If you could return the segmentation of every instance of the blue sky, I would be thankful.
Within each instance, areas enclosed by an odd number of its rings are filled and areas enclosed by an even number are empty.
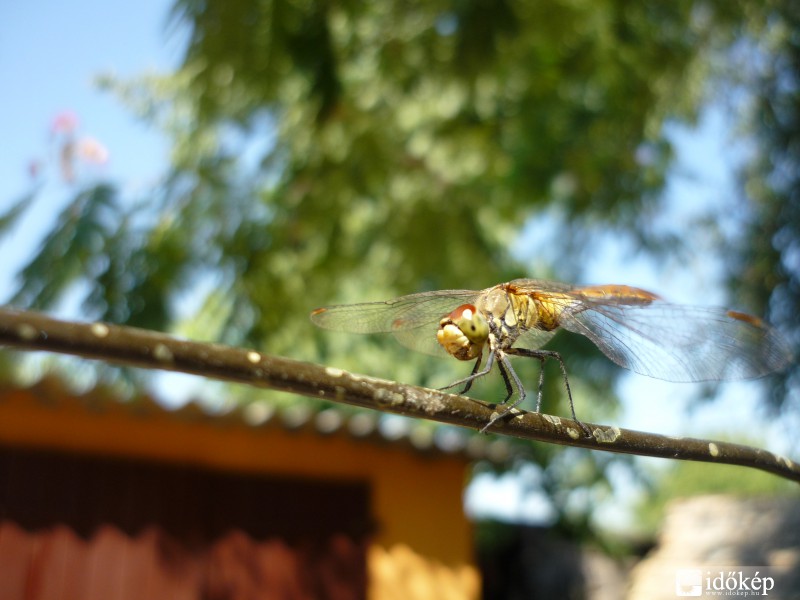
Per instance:
[[[110,160],[103,173],[130,186],[144,185],[162,172],[167,159],[168,146],[161,135],[140,123],[110,94],[99,92],[93,84],[94,77],[102,73],[113,73],[122,77],[132,77],[147,71],[166,71],[179,63],[181,47],[177,36],[167,36],[167,14],[170,4],[164,1],[144,1],[134,6],[95,0],[64,2],[48,0],[37,2],[0,2],[0,75],[4,84],[0,129],[5,141],[0,146],[0,210],[4,210],[31,185],[27,167],[31,160],[45,158],[49,150],[49,126],[55,115],[65,110],[75,111],[80,120],[80,132],[102,141],[110,151]],[[14,270],[31,252],[70,192],[63,184],[53,184],[37,202],[36,209],[13,236],[0,241],[0,290],[8,290]]]
[[[64,110],[74,111],[81,120],[80,132],[100,139],[110,150],[110,160],[104,174],[128,187],[144,187],[162,173],[169,157],[165,138],[136,120],[117,99],[94,88],[93,77],[108,72],[127,79],[148,71],[165,72],[180,63],[182,45],[179,33],[168,35],[167,16],[171,1],[151,0],[131,5],[95,0],[64,2],[48,0],[37,2],[0,2],[0,73],[4,86],[0,128],[5,140],[0,146],[0,212],[31,186],[27,166],[32,159],[43,158],[48,150],[48,129],[54,116]],[[758,383],[725,384],[723,398],[688,415],[684,408],[698,392],[694,385],[670,384],[634,375],[625,377],[620,385],[625,408],[618,425],[673,435],[729,432],[734,438],[752,424],[757,410]],[[677,220],[726,205],[734,193],[732,171],[736,158],[730,151],[729,126],[724,111],[711,107],[695,130],[675,126],[670,130],[679,152],[678,167],[668,186],[670,217]],[[586,270],[587,282],[632,284],[651,289],[675,302],[697,302],[696,291],[703,282],[703,303],[724,303],[719,263],[703,251],[707,242],[701,239],[689,241],[697,260],[656,266],[648,259],[633,259],[626,248],[609,240]],[[0,240],[0,290],[6,298],[16,270],[32,252],[71,190],[61,184],[52,184],[14,235]],[[764,437],[772,435],[772,450],[784,452],[792,445],[776,425],[763,424]],[[508,501],[498,502],[490,494],[480,502],[507,505]],[[498,497],[508,498],[508,490],[498,488]]]

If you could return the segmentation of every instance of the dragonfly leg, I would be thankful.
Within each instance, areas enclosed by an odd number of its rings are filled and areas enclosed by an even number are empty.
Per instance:
[[[526,393],[521,381],[505,355],[502,353],[498,359],[498,368],[504,380],[508,394],[501,404],[505,404],[511,397],[515,388],[518,390],[518,398],[501,412],[495,414],[485,426],[479,431],[484,434],[493,424],[507,416],[511,411],[524,401],[526,397]]]
[[[542,368],[540,372],[539,385],[539,391],[536,411],[539,412],[542,398],[543,383],[544,377],[544,363],[547,358],[555,359],[558,363],[561,371],[568,398],[571,414],[573,419],[583,430],[587,437],[591,437],[591,432],[587,426],[577,418],[566,368],[564,361],[560,353],[548,350],[532,350],[521,348],[511,348],[506,350],[506,353],[538,359],[542,364]]]
[[[545,369],[545,364],[546,358],[542,356],[538,357],[538,359],[540,362],[540,369],[538,385],[537,394],[537,400],[535,412],[539,413],[540,412],[543,396],[543,389]]]
[[[505,404],[511,397],[514,391],[509,375],[504,364],[505,361],[501,360],[498,363],[498,368],[500,372],[504,382],[506,388],[507,394],[501,404]]]
[[[478,356],[472,371],[463,389],[458,393],[463,394],[469,391],[475,379],[482,361],[483,356],[482,354]]]
[[[471,374],[467,377],[458,380],[450,384],[438,389],[442,390],[446,390],[460,385],[465,383],[465,388],[459,393],[464,393],[470,389],[475,380],[488,374],[491,370],[493,366],[495,358],[493,350],[489,353],[486,365],[481,371],[476,372],[480,364],[480,357],[478,358]]]

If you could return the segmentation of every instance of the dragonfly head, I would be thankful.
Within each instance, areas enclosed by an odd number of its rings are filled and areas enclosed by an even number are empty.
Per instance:
[[[473,305],[466,304],[460,306],[440,321],[439,328],[437,332],[437,340],[449,354],[460,360],[472,360],[479,357],[488,338],[490,330],[487,320]]]

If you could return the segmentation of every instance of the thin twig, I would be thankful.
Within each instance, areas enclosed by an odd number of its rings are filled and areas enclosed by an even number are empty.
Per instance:
[[[352,405],[477,429],[481,429],[493,417],[494,405],[465,397],[350,373],[334,368],[265,355],[260,352],[220,345],[180,340],[162,333],[101,323],[81,323],[56,320],[40,313],[0,308],[0,344],[24,350],[41,350],[64,353],[126,365],[176,371],[279,390]],[[763,470],[800,483],[800,464],[762,449],[724,442],[672,437],[605,426],[587,424],[592,434],[588,438],[574,420],[543,414],[515,411],[512,415],[491,425],[492,432],[528,439],[605,451],[675,459],[739,465]]]

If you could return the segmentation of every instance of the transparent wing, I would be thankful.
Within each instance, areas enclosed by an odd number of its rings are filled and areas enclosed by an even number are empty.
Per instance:
[[[516,292],[523,293],[537,292],[548,293],[568,293],[577,289],[578,286],[561,282],[547,280],[533,279],[516,279],[506,284]]]
[[[643,375],[675,382],[726,380],[756,377],[784,368],[793,360],[788,344],[776,331],[755,317],[724,309],[675,305],[659,300],[645,301],[639,296],[626,296],[617,300],[613,296],[588,298],[576,290],[576,303],[566,308],[559,321],[563,328],[588,337],[614,362]]]
[[[521,334],[513,345],[516,347],[525,348],[533,350],[539,349],[543,346],[552,338],[556,331],[546,331],[535,329],[530,329]]]
[[[311,320],[317,326],[331,330],[355,333],[392,333],[401,344],[413,350],[437,356],[447,356],[446,351],[437,343],[436,335],[440,320],[460,305],[474,303],[481,292],[469,290],[443,290],[409,295],[386,301],[330,306],[317,309],[311,313]]]

